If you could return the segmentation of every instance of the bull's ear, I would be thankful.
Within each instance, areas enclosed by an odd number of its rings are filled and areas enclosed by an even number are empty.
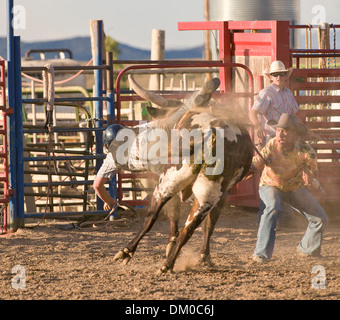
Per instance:
[[[153,118],[157,119],[160,118],[164,117],[166,115],[168,111],[163,108],[162,109],[153,107],[151,106],[146,106],[147,113]]]
[[[167,108],[174,108],[179,107],[183,105],[183,102],[179,100],[168,100],[168,104]]]
[[[270,126],[272,126],[277,124],[277,121],[275,120],[270,120],[266,123]]]

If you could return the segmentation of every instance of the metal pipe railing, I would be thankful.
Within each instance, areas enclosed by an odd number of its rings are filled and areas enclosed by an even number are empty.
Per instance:
[[[243,64],[237,63],[226,63],[219,61],[205,61],[201,62],[193,61],[187,61],[183,64],[177,63],[175,62],[158,64],[146,65],[145,64],[128,66],[121,71],[118,75],[116,81],[116,90],[117,94],[116,98],[117,118],[117,122],[121,124],[121,104],[122,100],[120,87],[120,83],[123,76],[127,73],[132,70],[149,69],[165,69],[176,68],[199,67],[213,67],[221,69],[225,69],[233,67],[236,67],[244,69],[248,75],[249,79],[249,85],[250,89],[249,92],[243,93],[242,94],[243,97],[248,97],[250,100],[249,108],[253,105],[254,101],[254,82],[253,75],[249,68]],[[122,201],[122,177],[118,173],[118,199]],[[132,97],[130,96],[124,101],[128,101]],[[222,92],[223,95],[226,92]]]
[[[253,77],[252,73],[248,67],[242,64],[238,63],[224,63],[220,61],[197,62],[189,61],[184,64],[174,63],[167,63],[151,65],[135,65],[129,66],[123,69],[118,75],[116,81],[116,89],[117,95],[116,99],[117,117],[117,122],[120,123],[121,119],[121,114],[120,112],[121,106],[120,83],[123,76],[127,71],[139,69],[154,69],[152,68],[158,69],[165,68],[163,69],[176,68],[197,67],[211,67],[224,68],[239,67],[244,69],[247,73],[249,77],[250,83],[250,87],[251,89],[249,93],[251,99],[253,99],[254,93],[254,84]]]

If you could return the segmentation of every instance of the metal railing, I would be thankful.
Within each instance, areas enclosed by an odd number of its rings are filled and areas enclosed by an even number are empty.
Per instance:
[[[157,70],[177,68],[177,69],[190,68],[216,68],[221,69],[240,68],[244,69],[248,76],[249,80],[249,92],[232,93],[236,98],[236,96],[249,99],[249,107],[251,107],[254,101],[254,81],[252,73],[248,67],[239,63],[226,63],[219,61],[187,61],[181,63],[176,61],[157,61],[157,64],[142,64],[129,66],[120,71],[116,80],[116,106],[117,122],[129,125],[133,125],[139,121],[124,121],[121,117],[121,105],[123,101],[142,101],[143,99],[132,92],[134,91],[126,91],[123,97],[120,83],[122,78],[125,74],[132,73],[137,70],[153,69]],[[142,173],[144,174],[135,173],[119,172],[117,179],[117,198],[119,201],[123,200],[123,195],[124,188],[123,187],[124,179],[130,179],[147,178],[152,179],[154,175],[151,173]],[[177,98],[184,99],[190,97],[193,92],[188,91],[184,92],[172,91],[152,91],[161,95],[166,98],[171,99]],[[148,204],[148,199],[143,199],[141,200],[124,200],[126,202],[132,205],[144,205]],[[249,197],[253,196],[253,190],[255,190],[255,185],[251,189],[251,194],[240,194],[234,197]],[[229,93],[222,91],[213,95],[217,98],[224,96]],[[147,191],[147,188],[138,188],[139,191]],[[249,183],[255,184],[255,179]],[[242,190],[239,192],[243,192],[247,193],[247,190]],[[233,199],[233,195],[231,195],[229,200]]]

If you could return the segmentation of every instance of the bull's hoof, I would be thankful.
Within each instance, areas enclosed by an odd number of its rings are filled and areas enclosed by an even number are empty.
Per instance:
[[[170,267],[166,266],[162,266],[158,271],[157,274],[173,273],[173,271]]]
[[[131,259],[133,256],[133,252],[126,248],[122,249],[124,250],[120,250],[116,255],[115,254],[114,261],[122,260],[122,264],[124,265],[128,264]]]
[[[213,267],[215,266],[214,263],[213,263],[210,255],[202,254],[201,255],[201,256],[199,260],[199,265],[205,266],[208,267]]]
[[[215,92],[217,88],[218,88],[220,84],[220,80],[218,78],[214,78],[208,81],[203,84],[203,90],[207,93],[211,93]]]

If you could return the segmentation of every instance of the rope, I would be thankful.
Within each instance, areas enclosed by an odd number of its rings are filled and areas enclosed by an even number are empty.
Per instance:
[[[44,95],[47,99],[47,111],[53,111],[55,97],[54,88],[54,68],[52,65],[49,64],[45,65],[46,70],[43,71],[44,87]]]
[[[77,225],[73,226],[78,229],[82,229],[93,226],[97,230],[104,229],[108,231],[110,227],[116,226],[117,227],[130,227],[136,223],[140,223],[141,219],[139,214],[134,207],[126,203],[121,201],[117,201],[117,202],[109,212],[105,218],[101,220],[90,220],[81,222]],[[118,207],[126,207],[131,212],[126,212],[127,210],[124,211],[121,218],[116,218],[112,221],[108,221],[109,218]]]
[[[67,82],[72,80],[78,76],[85,71],[83,70],[81,70],[77,72],[77,73],[70,77],[63,80],[58,81],[54,82],[54,85],[59,85]],[[38,83],[43,83],[43,80],[33,77],[23,72],[20,74],[25,77]],[[91,64],[93,60],[93,58],[91,58],[85,66],[87,66]]]
[[[85,71],[83,70],[81,70],[74,75],[69,78],[55,82],[55,85],[57,85],[65,83],[72,80],[78,76]],[[92,57],[86,65],[87,66],[91,64],[93,60],[93,59]]]
[[[35,78],[26,74],[22,72],[21,74],[23,74],[21,75],[29,79],[39,83],[43,83],[44,81],[37,78]]]
[[[47,112],[46,122],[45,126],[50,128],[53,124],[53,110],[55,97],[54,92],[54,69],[52,65],[46,64],[48,65],[45,65],[46,70],[43,70],[42,74],[43,76],[44,86],[43,95],[45,100],[44,105]]]
[[[51,162],[51,153],[53,152],[52,141],[52,133],[53,129],[52,126],[48,126],[49,135],[48,133],[49,141],[49,145],[48,150],[49,148],[48,157],[48,183],[46,195],[46,202],[43,216],[40,220],[36,225],[30,227],[26,227],[26,228],[33,229],[37,227],[45,220],[47,212],[47,209],[49,205],[52,205],[51,201],[51,196],[50,196],[53,190],[52,189],[52,181]]]
[[[47,119],[48,139],[49,139],[48,144],[48,183],[46,197],[46,201],[45,210],[44,214],[42,218],[35,227],[39,226],[41,222],[45,219],[47,212],[48,205],[54,205],[51,203],[52,185],[52,174],[51,169],[52,165],[51,156],[55,159],[54,154],[52,155],[53,151],[52,142],[52,135],[53,129],[52,116],[54,104],[54,69],[52,65],[45,65],[46,70],[43,71],[44,91],[44,97],[47,100],[45,104],[48,112]]]

